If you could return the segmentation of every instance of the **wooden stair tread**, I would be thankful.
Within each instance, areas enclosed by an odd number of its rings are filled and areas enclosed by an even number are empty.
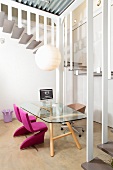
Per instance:
[[[42,41],[38,41],[34,40],[25,48],[28,49],[33,49],[38,46],[41,42]]]
[[[109,165],[97,157],[95,158],[89,162],[86,162],[81,165],[81,167],[85,170],[113,170],[113,168]]]
[[[13,19],[13,21],[6,19],[4,19],[3,28],[3,32],[7,33],[11,33],[15,22]]]
[[[33,36],[33,34],[28,35],[27,33],[24,33],[22,37],[19,42],[21,44],[27,44],[29,41]]]
[[[113,141],[108,141],[107,143],[103,144],[101,144],[97,145],[97,147],[106,153],[113,157]]]
[[[14,27],[11,38],[18,39],[19,39],[22,34],[24,30],[23,26],[22,28],[17,27],[19,26],[14,26]]]
[[[4,27],[3,26],[4,21],[5,13],[1,11],[0,14],[0,27]]]

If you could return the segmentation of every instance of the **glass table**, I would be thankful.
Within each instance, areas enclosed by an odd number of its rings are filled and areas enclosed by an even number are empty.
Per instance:
[[[29,102],[21,104],[21,108],[28,112],[29,113],[39,118],[48,123],[49,123],[50,135],[50,155],[53,156],[54,156],[54,140],[56,140],[62,137],[64,137],[68,135],[72,135],[73,138],[76,144],[78,149],[81,149],[81,146],[71,126],[70,121],[72,121],[80,119],[85,118],[85,114],[82,113],[72,109],[60,103],[58,103],[43,101],[45,102]],[[69,132],[60,135],[55,137],[53,135],[53,123],[64,123],[64,122],[66,123],[69,129]]]

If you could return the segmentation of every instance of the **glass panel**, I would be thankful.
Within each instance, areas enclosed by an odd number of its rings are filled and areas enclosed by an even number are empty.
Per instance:
[[[43,101],[45,102],[31,103],[23,103],[21,106],[21,108],[32,114],[49,123],[60,123],[68,121],[76,120],[81,119],[86,117],[85,114],[79,112],[68,107],[63,105],[64,104],[59,103],[55,103],[50,101]]]

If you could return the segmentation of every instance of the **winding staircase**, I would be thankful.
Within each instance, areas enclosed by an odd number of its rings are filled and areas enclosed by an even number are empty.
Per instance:
[[[18,39],[19,39],[19,44],[24,44],[24,45],[28,44],[26,48],[27,49],[33,50],[36,49],[36,51],[32,52],[35,54],[37,50],[36,48],[37,48],[42,41],[37,41],[34,39],[33,38],[34,35],[32,34],[28,35],[26,32],[26,29],[24,27],[20,28],[16,25],[15,21],[13,19],[12,21],[7,19],[5,13],[6,12],[1,11],[0,14],[0,27],[3,27],[3,30],[1,30],[5,33],[7,33],[11,34],[11,38]]]

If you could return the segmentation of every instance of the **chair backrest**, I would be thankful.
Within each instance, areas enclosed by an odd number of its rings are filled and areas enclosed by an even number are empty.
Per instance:
[[[20,114],[19,109],[16,105],[17,104],[13,104],[14,109],[16,117],[18,120],[18,121],[22,122]]]
[[[19,110],[22,121],[23,124],[26,129],[31,132],[34,132],[30,121],[29,118],[28,114],[23,110],[20,108]]]
[[[76,103],[67,105],[69,107],[82,113],[86,112],[85,111],[86,106],[82,104],[78,103]]]

